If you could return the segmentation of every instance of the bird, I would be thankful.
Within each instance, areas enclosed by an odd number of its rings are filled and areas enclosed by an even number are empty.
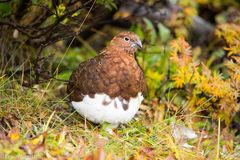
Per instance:
[[[75,110],[83,117],[92,122],[97,124],[106,122],[113,125],[125,124],[132,120],[139,109],[147,90],[145,77],[142,69],[136,60],[136,56],[135,54],[137,50],[142,48],[142,44],[138,35],[133,32],[127,31],[123,31],[116,35],[104,49],[94,57],[84,62],[80,63],[76,70],[72,71],[67,88],[67,92],[70,98],[70,102]]]

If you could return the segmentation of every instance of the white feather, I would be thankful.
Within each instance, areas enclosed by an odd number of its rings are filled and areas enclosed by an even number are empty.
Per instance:
[[[127,110],[124,110],[121,102],[118,97],[115,98],[111,100],[109,96],[105,94],[95,94],[94,98],[89,97],[88,95],[84,96],[83,100],[79,102],[71,101],[72,104],[79,114],[91,121],[95,123],[99,123],[106,122],[113,124],[126,123],[132,119],[137,112],[143,99],[143,97],[142,93],[138,93],[137,97],[131,98],[130,98]],[[111,102],[107,105],[103,105],[103,102],[106,101],[107,99],[107,102]],[[116,103],[117,105],[113,104]]]

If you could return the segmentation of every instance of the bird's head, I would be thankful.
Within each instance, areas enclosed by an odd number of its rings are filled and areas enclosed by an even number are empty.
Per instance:
[[[123,49],[128,52],[128,53],[133,54],[135,53],[137,49],[141,49],[142,48],[142,44],[140,39],[135,33],[131,32],[122,32],[120,33],[113,38],[110,43],[109,46],[111,46]]]

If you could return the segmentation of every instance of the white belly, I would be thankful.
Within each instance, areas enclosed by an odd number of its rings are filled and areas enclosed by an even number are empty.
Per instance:
[[[143,99],[143,97],[142,93],[138,93],[137,97],[133,98],[130,98],[127,109],[123,107],[123,103],[120,101],[118,97],[115,98],[111,100],[109,96],[105,94],[95,94],[94,98],[92,98],[87,95],[84,97],[82,101],[78,102],[72,101],[72,102],[73,107],[77,110],[77,112],[87,119],[95,123],[99,123],[106,122],[113,124],[126,123],[132,119],[137,112]],[[102,102],[106,101],[110,102],[107,105]],[[126,102],[125,100],[122,101]]]

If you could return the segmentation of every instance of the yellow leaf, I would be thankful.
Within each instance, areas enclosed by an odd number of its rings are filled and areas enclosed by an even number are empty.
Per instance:
[[[41,133],[41,135],[35,138],[30,141],[32,143],[30,144],[37,145],[38,145],[42,143],[44,139],[44,137]]]
[[[15,129],[10,130],[8,134],[8,136],[12,142],[13,142],[17,141],[20,137],[19,130],[17,128],[13,128]]]

